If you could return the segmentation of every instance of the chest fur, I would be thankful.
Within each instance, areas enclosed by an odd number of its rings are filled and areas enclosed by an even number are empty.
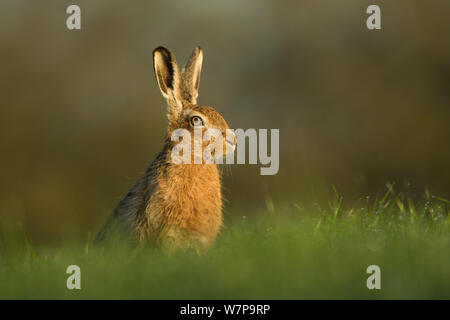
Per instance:
[[[181,165],[166,168],[156,175],[156,183],[154,191],[149,200],[145,210],[146,226],[144,233],[139,237],[151,238],[159,242],[168,239],[174,241],[187,242],[195,240],[205,243],[212,241],[218,232],[222,223],[222,217],[221,213],[222,205],[220,177],[216,165]]]

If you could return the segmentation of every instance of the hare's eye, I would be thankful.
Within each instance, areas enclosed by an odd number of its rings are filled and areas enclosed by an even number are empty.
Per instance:
[[[203,124],[203,123],[202,119],[198,116],[193,116],[190,120],[192,126],[202,126]]]

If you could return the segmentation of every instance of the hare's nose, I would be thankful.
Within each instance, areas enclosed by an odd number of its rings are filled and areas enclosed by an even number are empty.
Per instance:
[[[231,144],[232,145],[236,145],[237,143],[237,139],[235,134],[233,133],[235,132],[230,131],[228,132],[227,133],[227,137],[226,139],[227,143]]]

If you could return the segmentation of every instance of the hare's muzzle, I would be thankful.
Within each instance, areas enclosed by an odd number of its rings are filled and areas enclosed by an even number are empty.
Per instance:
[[[233,153],[236,147],[237,141],[236,135],[231,131],[228,131],[226,137],[226,154]]]

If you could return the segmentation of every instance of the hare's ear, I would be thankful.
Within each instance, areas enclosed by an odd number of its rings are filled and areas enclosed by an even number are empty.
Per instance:
[[[199,84],[203,58],[203,53],[201,47],[197,45],[194,50],[191,56],[182,72],[181,76],[182,80],[181,86],[182,90],[182,95],[185,100],[193,104],[197,104],[198,90]]]
[[[169,114],[176,116],[182,111],[182,104],[180,92],[180,72],[174,55],[167,49],[163,47],[159,47],[154,50],[153,54],[154,70],[159,87],[163,96],[167,99],[169,107]]]

